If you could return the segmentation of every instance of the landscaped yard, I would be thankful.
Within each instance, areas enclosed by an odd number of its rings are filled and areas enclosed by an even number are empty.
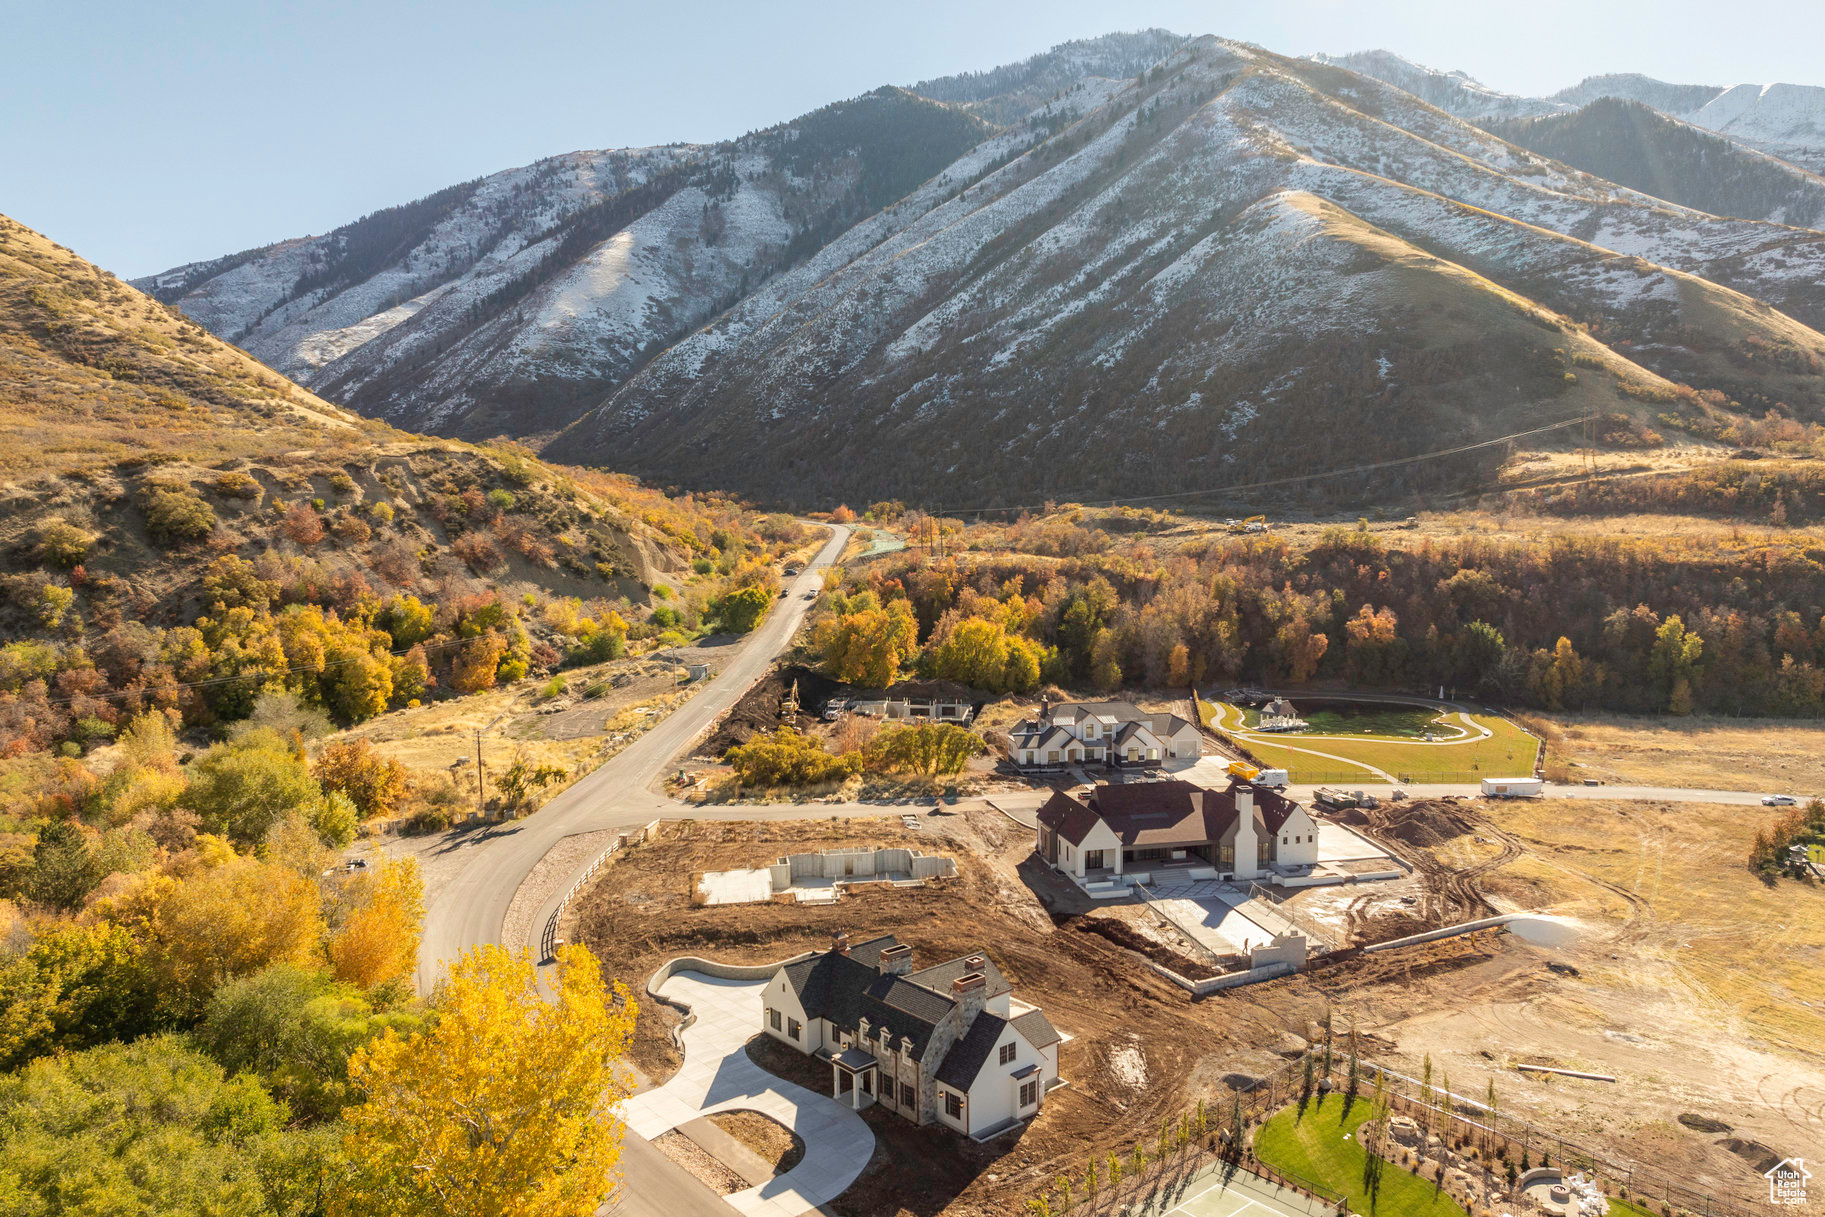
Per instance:
[[[1376,1217],[1466,1217],[1463,1209],[1440,1190],[1391,1163],[1384,1170],[1378,1195],[1373,1204],[1362,1183],[1366,1153],[1356,1141],[1357,1129],[1369,1118],[1371,1105],[1365,1096],[1354,1103],[1347,1118],[1343,1118],[1344,1097],[1333,1093],[1309,1103],[1302,1119],[1295,1103],[1274,1115],[1255,1133],[1255,1155],[1268,1166],[1317,1183],[1348,1196],[1350,1211]]]
[[[1288,769],[1296,783],[1376,780],[1377,769],[1402,782],[1473,782],[1485,777],[1531,776],[1538,741],[1506,718],[1472,713],[1470,720],[1491,734],[1453,742],[1432,742],[1391,737],[1412,734],[1416,723],[1433,717],[1422,707],[1365,706],[1366,713],[1342,715],[1320,701],[1308,719],[1315,727],[1330,723],[1350,734],[1322,734],[1318,730],[1282,735],[1262,735],[1235,728],[1244,711],[1225,703],[1199,706],[1208,723],[1235,736],[1264,763]],[[1445,718],[1446,726],[1462,732],[1462,718],[1454,711]]]

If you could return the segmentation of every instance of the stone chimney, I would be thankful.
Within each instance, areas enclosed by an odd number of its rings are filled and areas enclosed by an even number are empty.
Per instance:
[[[847,955],[849,951],[849,937],[847,933],[839,931],[834,934],[832,949],[835,953]]]
[[[1239,785],[1235,790],[1237,818],[1235,837],[1235,873],[1240,877],[1255,877],[1259,874],[1258,861],[1258,838],[1255,827],[1255,809],[1252,789],[1245,785]]]
[[[980,972],[970,972],[953,981],[951,992],[952,999],[958,1004],[960,1016],[959,1037],[967,1033],[975,1018],[985,1008],[987,997],[987,978]]]
[[[879,957],[879,969],[883,974],[894,975],[906,975],[910,969],[913,948],[905,944],[896,944],[881,951]]]

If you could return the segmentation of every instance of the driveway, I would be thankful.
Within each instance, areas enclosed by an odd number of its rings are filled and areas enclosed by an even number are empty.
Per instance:
[[[746,1042],[761,1030],[765,981],[732,981],[683,970],[660,985],[659,995],[691,1009],[697,1020],[681,1034],[686,1058],[678,1073],[663,1086],[627,1098],[622,1114],[630,1131],[649,1139],[705,1114],[734,1110],[760,1111],[792,1130],[804,1142],[805,1154],[798,1166],[765,1184],[725,1197],[727,1203],[742,1213],[765,1217],[797,1217],[835,1198],[861,1174],[873,1152],[875,1139],[863,1119],[847,1106],[771,1074],[753,1062],[745,1051]]]

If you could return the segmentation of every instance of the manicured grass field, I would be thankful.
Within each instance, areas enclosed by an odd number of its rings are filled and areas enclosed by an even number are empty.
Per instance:
[[[1313,1181],[1349,1196],[1350,1211],[1376,1217],[1466,1217],[1464,1210],[1443,1192],[1390,1162],[1383,1172],[1379,1195],[1373,1206],[1361,1180],[1366,1154],[1354,1137],[1371,1112],[1367,1097],[1356,1100],[1347,1119],[1342,1117],[1344,1097],[1333,1093],[1309,1103],[1302,1120],[1294,1103],[1271,1117],[1255,1134],[1255,1153],[1264,1164]]]
[[[1473,721],[1491,732],[1491,736],[1452,743],[1404,742],[1396,739],[1304,733],[1279,737],[1284,743],[1249,734],[1243,741],[1266,764],[1288,768],[1295,782],[1362,780],[1374,778],[1367,769],[1353,772],[1353,761],[1379,769],[1404,782],[1473,782],[1485,777],[1531,776],[1537,744],[1533,736],[1507,720],[1493,715],[1471,715]],[[1216,725],[1235,723],[1238,713],[1236,707],[1223,706]],[[1447,721],[1462,726],[1454,713]],[[1405,720],[1399,713],[1389,720]]]

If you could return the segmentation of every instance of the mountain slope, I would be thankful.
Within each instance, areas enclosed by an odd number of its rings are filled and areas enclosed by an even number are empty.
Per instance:
[[[746,535],[738,511],[714,500],[673,501],[622,478],[556,471],[518,452],[417,437],[327,403],[205,332],[200,326],[20,224],[0,215],[0,450],[0,571],[44,570],[47,529],[82,540],[58,580],[99,604],[136,604],[142,619],[174,620],[195,608],[209,563],[225,554],[278,563],[315,589],[441,589],[448,596],[504,585],[572,595],[644,598],[646,586],[687,569],[718,528]],[[9,638],[37,632],[38,575],[0,575],[0,620]]]
[[[725,144],[577,153],[491,176],[370,217],[329,234],[157,275],[145,285],[282,371],[363,412],[409,427],[471,437],[546,432],[569,422],[655,352],[868,214],[891,203],[990,133],[983,120],[901,90],[883,89]]]
[[[208,333],[201,325],[157,303],[30,229],[0,214],[0,380],[6,387],[0,411],[0,477],[57,472],[165,452],[204,452],[226,457],[252,450],[369,445],[391,429],[367,421],[302,390]]]
[[[1674,120],[1643,103],[1605,97],[1568,114],[1484,123],[1493,133],[1548,157],[1649,195],[1722,216],[1735,216],[1816,228],[1825,212],[1825,179],[1775,159],[1745,150],[1728,140]]]
[[[1454,115],[1476,122],[1568,113],[1602,97],[1637,101],[1689,124],[1723,135],[1741,144],[1791,162],[1813,173],[1825,173],[1825,88],[1790,84],[1715,86],[1669,84],[1640,74],[1614,74],[1591,77],[1546,99],[1522,97],[1493,90],[1461,72],[1445,72],[1419,65],[1383,49],[1337,56],[1314,55],[1314,61],[1339,66],[1388,82]]]
[[[1742,370],[1765,345],[1798,370],[1778,387],[1784,407],[1819,417],[1825,338],[1728,286],[1825,315],[1825,236],[1677,210],[1543,159],[1356,73],[1200,38],[1096,109],[953,198],[911,197],[878,225],[865,226],[662,355],[551,448],[591,459],[612,452],[639,470],[800,500],[831,496],[997,504],[1043,495],[1141,494],[1299,474],[1506,434],[1587,413],[1643,418],[1703,409],[1659,369],[1722,395],[1757,377]],[[1586,324],[1632,350],[1595,343]],[[1647,436],[1639,420],[1615,432]]]
[[[1158,63],[1187,40],[1184,36],[1156,28],[1067,42],[1015,64],[928,80],[909,86],[911,92],[941,102],[961,105],[1000,127],[1015,123],[1061,92],[1090,77],[1123,82]]]

